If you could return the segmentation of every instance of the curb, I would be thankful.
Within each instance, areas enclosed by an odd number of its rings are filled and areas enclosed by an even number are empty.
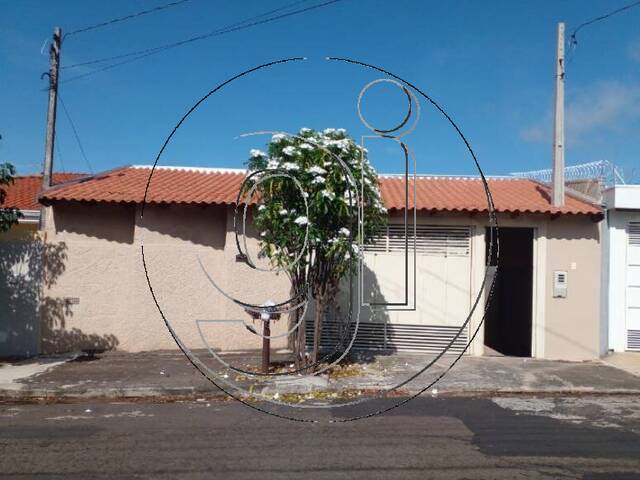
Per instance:
[[[205,391],[192,388],[160,389],[149,387],[138,387],[136,388],[111,388],[79,392],[71,392],[55,389],[0,390],[0,403],[75,403],[85,401],[168,402],[218,400],[233,400],[230,396],[221,391],[212,389]],[[558,389],[531,389],[522,388],[518,389],[451,390],[426,391],[420,396],[436,398],[440,397],[479,398],[510,396],[561,396],[568,397],[591,396],[640,396],[640,390],[634,389],[620,389],[598,390],[590,388]],[[378,390],[352,388],[336,390],[318,390],[313,393],[336,393],[340,397],[351,396],[355,390],[363,396],[379,396],[382,392]],[[401,397],[415,395],[418,391],[403,390],[394,392],[388,396]],[[300,395],[300,392],[280,392],[280,394]]]

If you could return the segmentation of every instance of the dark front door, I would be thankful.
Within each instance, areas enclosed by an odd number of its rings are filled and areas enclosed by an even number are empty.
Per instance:
[[[498,228],[499,256],[496,255],[495,248],[493,258],[487,258],[490,265],[497,266],[493,295],[489,297],[489,305],[485,321],[485,345],[504,355],[527,357],[531,356],[532,330],[533,251],[533,228]],[[487,246],[490,232],[487,228]]]

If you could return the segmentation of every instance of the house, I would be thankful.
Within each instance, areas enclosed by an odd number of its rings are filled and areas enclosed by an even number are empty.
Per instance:
[[[42,175],[18,176],[12,185],[4,187],[6,194],[5,202],[1,207],[18,209],[22,215],[18,224],[14,225],[8,232],[0,233],[0,357],[19,357],[35,355],[39,352],[39,337],[40,333],[38,312],[41,288],[39,283],[42,276],[41,254],[44,246],[38,233],[41,206],[38,202],[38,196],[42,187]],[[57,184],[76,179],[84,175],[75,173],[60,173],[54,175],[53,182]]]
[[[606,211],[606,216],[603,227],[603,248],[602,263],[603,277],[602,283],[603,313],[603,335],[608,336],[608,349],[615,352],[640,351],[640,185],[613,185],[603,191],[603,199]]]
[[[568,194],[563,208],[551,206],[549,187],[530,179],[492,178],[488,180],[498,218],[500,255],[487,258],[488,208],[482,181],[472,177],[419,177],[416,181],[416,255],[406,259],[403,219],[405,178],[393,175],[380,177],[383,201],[390,214],[389,225],[376,242],[366,247],[359,305],[375,303],[406,304],[402,309],[361,306],[360,326],[354,347],[433,352],[455,339],[452,351],[460,351],[478,330],[467,352],[474,355],[497,353],[541,358],[575,360],[598,358],[603,352],[600,322],[600,207]],[[39,199],[46,207],[46,238],[51,248],[65,247],[64,271],[45,286],[42,351],[112,348],[133,351],[177,348],[163,321],[163,315],[183,343],[193,349],[208,347],[225,351],[259,348],[262,340],[247,329],[251,322],[246,312],[221,292],[253,304],[288,297],[290,286],[286,276],[249,269],[238,257],[233,220],[237,192],[246,172],[242,170],[177,167],[156,167],[143,211],[142,203],[150,172],[148,165],[119,168],[49,189]],[[486,275],[495,271],[486,265],[498,267],[493,295],[481,286]],[[327,320],[324,343],[331,343],[339,316]],[[247,248],[255,252],[259,236],[248,226]],[[286,333],[288,326],[281,319],[272,329],[272,337]],[[287,347],[285,335],[272,341],[273,349]]]

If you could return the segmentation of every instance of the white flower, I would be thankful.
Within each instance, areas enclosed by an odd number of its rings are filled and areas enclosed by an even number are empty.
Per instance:
[[[378,209],[379,211],[383,213],[387,213],[388,212],[387,208],[386,208],[382,206],[381,205]]]
[[[258,211],[261,211],[265,209],[267,207],[263,204],[262,204],[258,206]]]
[[[346,134],[346,130],[344,128],[340,128],[336,130],[338,134],[339,133],[342,134]]]
[[[297,155],[299,153],[297,149],[294,149],[296,148],[292,146],[288,146],[283,149],[283,153],[286,155],[291,156]]]
[[[312,129],[304,127],[299,130],[300,135],[301,134],[310,133]]]
[[[348,253],[350,252],[346,252],[344,256],[344,259],[347,260],[351,258],[350,254]]]
[[[305,216],[300,216],[295,219],[294,222],[295,223],[299,225],[305,225],[309,223],[308,218]]]
[[[264,231],[259,234],[263,237],[266,237],[268,233],[267,231]]]
[[[341,229],[340,227],[339,233],[345,236],[349,236],[350,234],[350,230],[344,227],[342,227]]]
[[[283,208],[284,209],[279,210],[279,214],[282,215],[287,215],[288,213],[288,211],[287,210]]]
[[[321,194],[324,198],[328,198],[330,200],[334,200],[336,196],[335,193],[327,190],[323,190],[321,193]]]
[[[352,250],[356,256],[358,254],[360,250],[359,249],[358,245],[356,244],[352,244]]]
[[[287,162],[283,164],[282,167],[287,170],[299,170],[300,166],[296,164],[291,162]]]
[[[349,140],[345,138],[344,139],[334,140],[329,140],[325,142],[326,146],[334,146],[340,148],[343,152],[347,153],[349,149],[350,144],[351,144]]]
[[[323,133],[326,135],[332,134],[336,132],[336,129],[332,128],[327,128],[323,130]]]
[[[315,149],[315,147],[307,143],[303,143],[299,145],[299,147],[302,151],[303,150],[311,151]]]
[[[263,152],[257,149],[251,149],[250,151],[250,155],[254,158],[256,158],[265,156],[267,155]]]
[[[279,165],[279,161],[275,159],[270,159],[267,165],[267,169],[276,169]]]
[[[309,196],[308,192],[304,191],[303,190],[302,195],[304,198],[308,198]]]
[[[312,173],[318,175],[323,175],[327,173],[327,171],[321,167],[319,166],[313,166],[308,169],[309,174],[310,173]]]
[[[287,138],[287,136],[283,134],[274,134],[272,137],[272,142],[278,143],[286,138]]]
[[[320,176],[317,176],[316,178],[315,176],[311,183],[314,184],[324,184],[325,182],[325,178]]]

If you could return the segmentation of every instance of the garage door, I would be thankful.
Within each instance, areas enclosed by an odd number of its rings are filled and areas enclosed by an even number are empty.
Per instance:
[[[381,232],[375,243],[365,247],[362,296],[364,303],[375,305],[371,307],[363,306],[361,310],[361,323],[354,344],[354,349],[439,352],[453,341],[450,352],[461,352],[468,342],[468,327],[458,334],[468,315],[471,304],[471,226],[450,226],[420,225],[416,226],[415,251],[415,277],[413,249],[414,245],[413,227],[408,228],[408,262],[405,258],[407,243],[404,226],[391,224]],[[323,345],[334,345],[345,334],[341,319],[333,319],[325,322],[323,329]]]
[[[626,318],[627,340],[627,350],[640,351],[640,222],[631,222],[628,226],[627,264],[626,285]]]

